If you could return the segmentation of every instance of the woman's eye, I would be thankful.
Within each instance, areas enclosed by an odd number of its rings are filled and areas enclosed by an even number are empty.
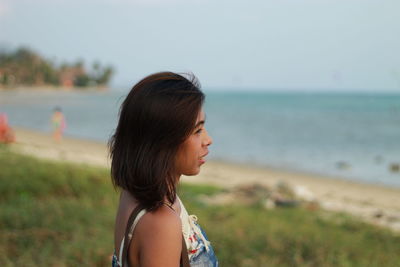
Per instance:
[[[196,132],[195,130],[195,134],[200,134],[202,132],[202,128],[198,129]]]

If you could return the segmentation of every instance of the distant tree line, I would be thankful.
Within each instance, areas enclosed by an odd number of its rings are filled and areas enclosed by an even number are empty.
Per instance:
[[[106,86],[109,82],[114,72],[112,66],[103,66],[98,62],[93,63],[90,70],[86,69],[82,60],[79,60],[71,64],[65,62],[60,64],[55,63],[42,57],[31,49],[22,47],[10,52],[4,51],[0,51],[0,87],[14,87],[20,85],[35,86],[48,85],[70,87],[85,87]]]

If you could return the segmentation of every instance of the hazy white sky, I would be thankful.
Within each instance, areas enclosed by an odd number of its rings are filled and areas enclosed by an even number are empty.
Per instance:
[[[91,64],[95,59],[111,64],[118,70],[112,82],[116,86],[129,86],[145,75],[161,70],[192,71],[200,80],[205,88],[221,87],[226,88],[248,88],[334,90],[366,90],[371,91],[388,90],[400,92],[400,0],[241,0],[79,0],[0,0],[0,45],[10,48],[27,45],[50,59],[72,61],[81,58]]]

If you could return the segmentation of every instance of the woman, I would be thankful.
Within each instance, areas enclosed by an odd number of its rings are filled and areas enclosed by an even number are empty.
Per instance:
[[[205,234],[198,224],[196,216],[188,214],[176,193],[176,189],[182,175],[194,175],[198,174],[208,152],[208,147],[213,142],[205,128],[205,115],[202,109],[204,97],[195,78],[190,80],[180,75],[168,71],[151,75],[138,82],[132,89],[121,106],[118,126],[109,143],[111,159],[111,173],[113,184],[121,189],[121,195],[115,223],[115,253],[113,257],[113,266],[160,266],[167,267],[188,266],[188,262],[193,266],[219,266],[212,248]]]

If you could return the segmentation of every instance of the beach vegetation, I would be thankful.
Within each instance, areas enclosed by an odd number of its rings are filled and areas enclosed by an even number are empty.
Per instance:
[[[85,62],[81,59],[71,63],[64,62],[57,64],[52,60],[46,59],[38,53],[31,49],[26,47],[21,47],[11,51],[0,50],[0,87],[7,88],[12,88],[20,86],[26,86],[35,87],[42,86],[65,87],[103,87],[107,85],[112,77],[114,70],[112,66],[103,66],[96,60],[91,69],[85,68]]]

